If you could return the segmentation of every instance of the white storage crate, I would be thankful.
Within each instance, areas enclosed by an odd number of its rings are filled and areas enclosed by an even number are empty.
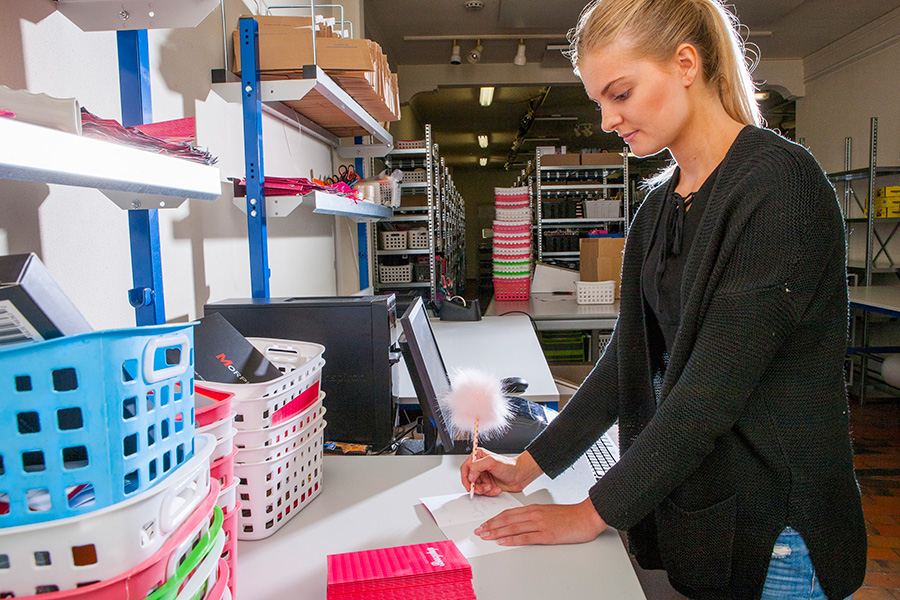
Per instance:
[[[416,170],[403,170],[403,177],[402,181],[405,183],[423,183],[427,182],[427,170],[423,169]]]
[[[426,145],[426,140],[397,140],[397,150],[425,149]]]
[[[407,232],[403,231],[382,231],[380,233],[382,250],[403,250],[407,249],[408,237]]]
[[[584,217],[591,219],[611,219],[620,217],[621,200],[586,200],[584,203]]]
[[[413,265],[411,263],[397,266],[389,265],[379,265],[379,279],[381,284],[412,283]]]
[[[616,281],[587,282],[582,281],[576,281],[576,304],[613,304],[615,300],[615,293]]]
[[[429,239],[428,230],[424,228],[419,228],[415,229],[407,230],[407,244],[410,249],[429,249]]]

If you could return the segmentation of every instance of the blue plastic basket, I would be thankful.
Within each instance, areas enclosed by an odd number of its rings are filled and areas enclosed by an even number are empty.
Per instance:
[[[166,325],[94,332],[0,350],[0,527],[26,525],[88,513],[127,499],[155,485],[192,456],[194,435],[193,330],[191,325]]]

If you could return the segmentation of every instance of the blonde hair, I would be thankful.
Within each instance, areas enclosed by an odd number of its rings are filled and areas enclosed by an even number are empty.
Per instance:
[[[703,79],[716,89],[723,106],[729,116],[742,124],[762,126],[763,121],[754,95],[755,87],[750,72],[755,65],[755,57],[747,58],[747,49],[738,31],[739,24],[735,16],[729,12],[719,0],[593,0],[583,11],[576,28],[569,32],[570,55],[576,74],[582,58],[622,38],[626,39],[635,57],[663,62],[672,59],[681,43],[690,43],[696,48],[701,58]]]

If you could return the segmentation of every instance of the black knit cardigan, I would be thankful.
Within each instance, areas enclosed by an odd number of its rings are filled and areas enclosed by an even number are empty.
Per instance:
[[[803,535],[822,587],[829,599],[844,599],[861,585],[865,574],[866,538],[859,489],[854,475],[843,367],[848,318],[845,246],[841,214],[834,191],[815,159],[804,149],[767,130],[747,126],[741,131],[722,163],[685,266],[682,288],[682,321],[663,376],[651,366],[662,364],[661,337],[648,335],[640,275],[660,215],[666,185],[652,191],[636,215],[624,251],[619,319],[607,349],[568,405],[528,449],[545,473],[553,478],[567,468],[618,419],[622,458],[588,492],[599,515],[612,527],[629,532],[631,550],[644,568],[665,568],[674,587],[692,599],[759,599],[775,539],[787,525]]]

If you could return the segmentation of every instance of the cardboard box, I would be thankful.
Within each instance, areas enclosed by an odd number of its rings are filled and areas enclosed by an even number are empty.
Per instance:
[[[580,280],[592,282],[614,280],[616,284],[616,299],[620,296],[622,258],[625,242],[625,237],[601,237],[597,238],[581,238],[580,243]]]
[[[313,60],[312,35],[311,19],[303,17],[254,16],[258,24],[258,38],[260,70],[268,72],[273,71],[279,74],[302,71],[304,65],[315,63],[324,70],[376,71],[377,58],[373,53],[374,49],[369,40],[326,37],[324,30],[316,34],[316,61]],[[234,61],[233,72],[239,74],[241,69],[240,58],[239,31],[235,30],[233,34]]]
[[[541,163],[542,167],[551,166],[576,166],[581,164],[580,158],[580,154],[553,154],[551,155],[541,156]]]
[[[900,198],[900,186],[888,186],[884,187],[876,188],[876,197],[883,197],[887,198],[892,197],[896,197]]]
[[[0,256],[0,346],[42,341],[59,337],[90,332],[92,327],[59,286],[36,255],[31,253],[5,256]]]
[[[601,152],[603,153],[584,153],[580,155],[581,161],[581,165],[596,166],[623,166],[623,156],[619,153]]]
[[[195,376],[197,380],[230,384],[253,383],[270,381],[282,375],[281,371],[262,354],[219,313],[213,313],[200,319],[194,329]]]

